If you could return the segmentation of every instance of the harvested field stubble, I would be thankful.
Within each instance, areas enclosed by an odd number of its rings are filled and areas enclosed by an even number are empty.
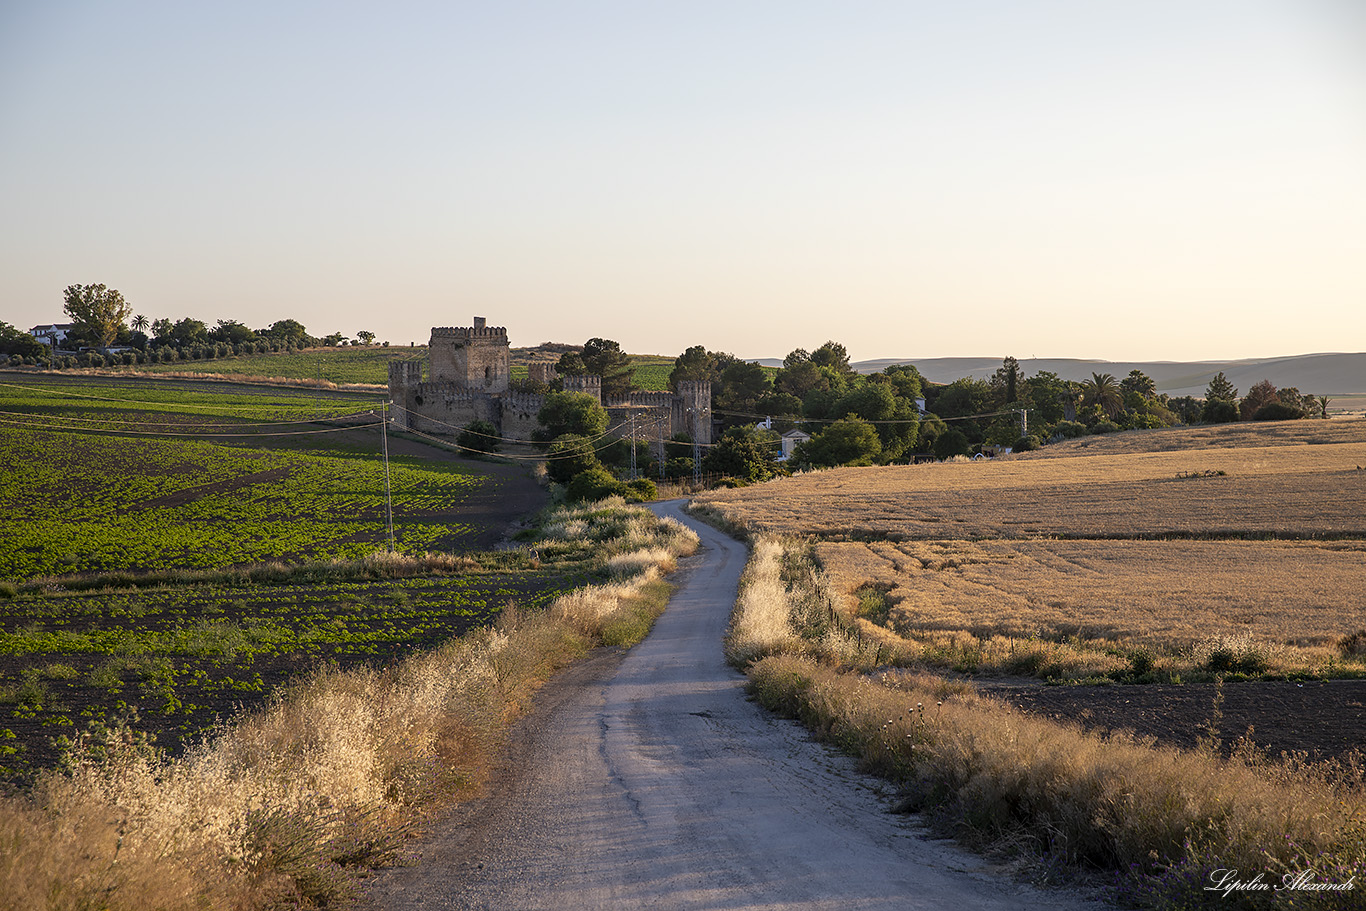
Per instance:
[[[699,504],[752,531],[812,534],[827,538],[938,539],[1059,537],[1105,538],[1180,537],[1366,537],[1366,473],[1356,466],[1366,466],[1366,422],[1340,422],[1358,428],[1358,442],[1091,455],[1085,450],[1071,450],[1072,458],[1045,451],[1007,459],[877,468],[849,468],[810,473],[747,488],[712,491],[697,499]]]
[[[1219,644],[1243,640],[1261,647],[1267,671],[1286,673],[1366,672],[1359,656],[1344,657],[1337,643],[1366,625],[1366,605],[1348,593],[1366,590],[1366,542],[1138,541],[975,541],[820,543],[816,553],[853,613],[855,591],[869,583],[883,585],[889,605],[884,626],[928,647],[943,643],[945,633],[966,633],[980,641],[970,643],[979,654],[976,670],[1018,671],[1013,662],[1030,638],[1090,648],[1092,659],[1075,664],[1075,675],[1084,677],[1132,670],[1128,654],[1142,648],[1154,653],[1154,670],[1190,673],[1202,670]],[[1053,661],[1053,670],[1064,676],[1062,663]]]

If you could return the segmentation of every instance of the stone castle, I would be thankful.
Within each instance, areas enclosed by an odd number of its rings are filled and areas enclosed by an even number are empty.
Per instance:
[[[389,392],[393,405],[393,426],[433,435],[456,435],[475,419],[491,422],[505,439],[528,441],[539,426],[536,418],[546,398],[540,394],[514,391],[511,387],[509,341],[505,327],[488,327],[484,318],[475,316],[472,328],[433,327],[429,344],[429,366],[426,380],[419,360],[392,360],[389,365]],[[704,445],[711,442],[711,391],[709,381],[680,381],[678,392],[636,392],[603,400],[600,376],[564,376],[563,389],[590,394],[609,411],[609,435],[648,442],[662,454],[662,442],[682,432]],[[557,377],[550,364],[532,364],[529,369],[529,379],[547,384]]]

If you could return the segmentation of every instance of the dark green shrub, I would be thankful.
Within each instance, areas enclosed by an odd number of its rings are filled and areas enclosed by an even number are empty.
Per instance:
[[[603,467],[592,467],[573,476],[566,488],[566,500],[570,502],[592,502],[615,496],[627,496],[629,491],[627,485],[615,478]]]
[[[1270,402],[1259,408],[1250,418],[1254,421],[1268,421],[1301,419],[1305,417],[1304,411],[1281,402]]]
[[[551,442],[547,454],[547,473],[551,480],[561,483],[567,483],[575,476],[591,468],[601,467],[595,454],[591,443],[584,437],[572,434],[564,434]]]
[[[467,425],[457,439],[457,444],[463,449],[479,453],[488,453],[495,452],[498,447],[498,430],[492,423],[484,420],[476,420]]]
[[[1155,664],[1155,659],[1151,653],[1143,649],[1139,649],[1132,652],[1129,656],[1129,661],[1132,675],[1136,677],[1144,677],[1153,671]]]
[[[651,480],[647,478],[639,478],[627,483],[628,494],[627,499],[631,502],[650,502],[655,500],[658,495],[657,485]]]
[[[940,460],[959,455],[967,455],[971,446],[965,434],[956,428],[952,427],[935,439],[933,449],[934,455]]]
[[[1239,420],[1240,416],[1237,403],[1222,399],[1210,399],[1205,402],[1201,412],[1201,420],[1205,423],[1220,423],[1235,422]]]

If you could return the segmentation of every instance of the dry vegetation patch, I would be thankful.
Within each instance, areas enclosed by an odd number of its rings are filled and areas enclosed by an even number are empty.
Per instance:
[[[1366,541],[995,541],[821,543],[816,550],[851,614],[858,611],[858,591],[871,583],[886,592],[886,616],[869,618],[932,650],[962,632],[962,645],[977,651],[976,667],[963,669],[1008,671],[1029,640],[1043,640],[1091,652],[1091,659],[1076,663],[1071,676],[1088,677],[1132,670],[1128,654],[1141,649],[1153,653],[1153,670],[1188,674],[1208,669],[1211,657],[1220,648],[1259,650],[1267,671],[1285,673],[1365,671],[1358,654],[1345,654],[1338,644],[1366,626],[1366,606],[1353,594],[1366,589]]]

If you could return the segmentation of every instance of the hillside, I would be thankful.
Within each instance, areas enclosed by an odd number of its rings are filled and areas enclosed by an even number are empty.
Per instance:
[[[1211,378],[1221,371],[1242,393],[1262,379],[1269,379],[1279,387],[1295,386],[1303,392],[1338,396],[1366,394],[1366,353],[1323,353],[1281,357],[1215,361],[1180,362],[1158,361],[1111,362],[1100,360],[1060,358],[1021,358],[1018,363],[1028,376],[1046,370],[1066,379],[1081,381],[1090,378],[1092,373],[1108,373],[1121,378],[1133,370],[1140,370],[1153,379],[1159,392],[1175,396],[1189,395],[1202,396]],[[861,373],[875,372],[894,364],[913,363],[923,376],[935,383],[947,383],[962,377],[989,378],[1002,363],[1002,358],[976,357],[911,359],[901,358],[872,359],[855,362],[854,367]]]

